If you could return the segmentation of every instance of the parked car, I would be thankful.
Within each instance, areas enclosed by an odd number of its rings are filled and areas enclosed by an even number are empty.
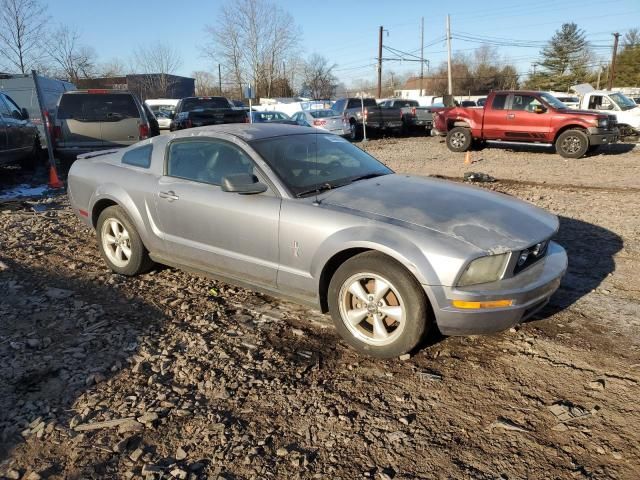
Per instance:
[[[405,133],[418,127],[422,128],[429,132],[432,127],[433,116],[430,107],[421,107],[418,101],[407,99],[389,99],[380,103],[379,105],[384,108],[399,108],[401,112],[402,124],[402,129]]]
[[[146,116],[149,123],[149,132],[150,132],[149,136],[151,137],[155,136],[160,135],[160,126],[159,121],[152,110],[147,104],[143,102],[142,105]]]
[[[0,165],[19,163],[21,167],[26,169],[33,168],[41,153],[41,149],[38,129],[29,119],[29,115],[26,108],[21,108],[6,94],[0,92]]]
[[[349,125],[342,116],[337,114],[334,110],[328,109],[320,109],[316,110],[310,110],[300,111],[296,113],[290,118],[301,126],[311,127],[327,131],[334,134],[342,136],[346,136],[350,135],[350,130]]]
[[[560,92],[556,92],[550,91],[552,92],[547,92],[557,98],[560,101],[569,108],[576,109],[580,109],[580,99],[576,96],[575,96]]]
[[[619,92],[603,91],[594,90],[590,85],[579,85],[574,88],[581,94],[579,108],[585,110],[590,110],[601,113],[615,116],[621,137],[640,135],[640,106],[634,101],[625,95]]]
[[[352,98],[340,98],[332,105],[332,109],[339,115],[343,117],[348,123],[350,128],[350,138],[353,140],[359,140],[363,135],[363,120],[366,119],[366,126],[367,130],[390,131],[399,133],[402,128],[402,123],[401,112],[399,108],[384,108],[378,105],[373,98]]]
[[[171,132],[188,128],[229,123],[241,123],[248,122],[248,117],[244,110],[236,108],[226,97],[187,97],[180,100],[176,108],[175,115],[170,127]]]
[[[26,74],[0,74],[0,91],[8,95],[19,105],[27,110],[30,120],[39,129],[39,138],[43,149],[47,149],[47,136],[45,132],[45,127],[51,131],[53,119],[60,96],[65,92],[77,89],[72,83],[40,75]],[[40,101],[36,89],[36,82],[41,95]]]
[[[477,106],[484,107],[486,103],[487,99],[488,98],[484,97],[476,100],[476,102]]]
[[[248,114],[250,114],[252,123],[276,123],[293,124],[297,124],[289,116],[281,112],[271,111],[252,111]]]
[[[564,249],[551,240],[560,226],[555,216],[523,201],[498,193],[433,178],[398,175],[364,151],[340,137],[310,128],[269,123],[248,125],[221,125],[200,129],[197,137],[185,132],[156,137],[115,153],[85,155],[93,160],[74,163],[67,177],[71,202],[81,221],[96,231],[100,252],[112,272],[133,276],[150,268],[154,262],[184,268],[240,285],[297,300],[330,313],[339,334],[358,351],[378,357],[392,357],[411,351],[428,332],[436,328],[448,335],[489,333],[509,328],[541,309],[558,287],[568,264]]]
[[[471,100],[463,100],[460,102],[460,106],[464,108],[475,107],[477,106],[476,102]]]
[[[93,89],[66,92],[60,98],[55,119],[54,138],[54,150],[61,159],[74,160],[79,154],[100,150],[126,147],[153,135],[151,124],[143,106],[134,94],[128,91]]]
[[[499,91],[490,93],[483,109],[471,109],[459,107],[445,109],[436,113],[434,121],[436,130],[447,137],[447,145],[450,150],[456,152],[463,152],[486,141],[494,141],[543,144],[555,147],[557,152],[565,158],[579,158],[603,144],[616,143],[619,134],[616,124],[615,116],[567,109],[565,105],[553,96],[545,92],[529,91]]]
[[[179,101],[178,99],[147,99],[144,103],[149,107],[154,114],[158,122],[160,129],[169,129],[172,119],[173,119],[176,107]]]

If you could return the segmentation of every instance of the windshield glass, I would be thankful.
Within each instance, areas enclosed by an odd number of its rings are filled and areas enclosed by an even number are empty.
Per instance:
[[[332,110],[316,110],[314,111],[309,111],[310,115],[314,118],[325,118],[329,117],[336,116],[336,112]]]
[[[227,109],[232,108],[226,98],[220,97],[201,97],[199,98],[188,98],[183,100],[182,111],[195,111],[209,109]]]
[[[552,95],[547,93],[541,93],[540,95],[543,100],[550,106],[556,109],[567,109],[568,107],[561,101]]]
[[[290,117],[281,112],[269,111],[267,112],[252,112],[253,120],[257,122],[266,122],[284,120],[290,120]]]
[[[618,107],[622,110],[628,110],[637,106],[635,102],[621,93],[614,93],[609,95],[612,101],[615,102]]]
[[[301,196],[311,194],[320,189],[337,188],[363,177],[370,177],[390,174],[394,172],[365,152],[339,136],[327,134],[301,134],[276,137],[253,141],[251,145],[271,167],[294,195]]]

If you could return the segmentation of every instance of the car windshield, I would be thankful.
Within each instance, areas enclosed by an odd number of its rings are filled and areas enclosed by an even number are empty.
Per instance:
[[[336,116],[336,112],[332,110],[328,109],[329,110],[325,109],[326,110],[319,110],[309,111],[310,115],[314,118],[325,118],[329,117]]]
[[[212,109],[225,109],[231,108],[231,106],[227,99],[222,97],[200,97],[196,98],[188,98],[183,101],[182,107],[182,111],[194,111]]]
[[[257,122],[266,122],[284,120],[290,120],[289,116],[281,112],[269,111],[271,112],[252,112],[253,120]]]
[[[341,137],[329,134],[301,134],[276,137],[252,141],[251,145],[271,167],[294,195],[301,197],[323,190],[337,188],[362,179],[394,173],[377,160]]]
[[[620,93],[614,93],[609,95],[610,99],[622,110],[628,110],[637,107],[637,104],[631,99]]]
[[[540,95],[543,100],[550,106],[556,109],[567,109],[568,107],[562,102],[554,96],[550,94],[546,93],[541,93]]]

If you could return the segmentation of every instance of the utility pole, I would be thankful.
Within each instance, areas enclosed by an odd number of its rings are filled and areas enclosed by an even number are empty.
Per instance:
[[[421,17],[421,59],[420,82],[420,92],[419,96],[423,96],[423,89],[424,67],[424,17]]]
[[[601,74],[603,70],[604,67],[600,65],[598,68],[598,72],[597,81],[596,90],[599,90],[600,88]]]
[[[377,76],[378,74],[377,83],[377,98],[381,98],[382,82],[382,59],[383,37],[383,26],[379,26],[379,40],[378,57],[378,61]]]
[[[613,48],[611,64],[607,90],[611,90],[613,86],[615,74],[615,70],[617,50],[619,38],[620,34],[616,32],[617,33],[613,33],[614,39],[614,44]]]
[[[219,83],[219,93],[221,97],[222,95],[222,90],[221,73],[221,66],[222,65],[218,64]]]
[[[451,55],[451,42],[450,19],[450,15],[447,15],[446,25],[447,41],[447,48],[448,52],[447,53],[448,75],[448,94],[451,95],[453,94],[452,76]]]

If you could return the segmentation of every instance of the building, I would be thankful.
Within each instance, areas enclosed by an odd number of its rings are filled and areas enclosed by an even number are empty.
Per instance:
[[[103,89],[126,90],[136,93],[141,100],[156,98],[183,98],[195,95],[195,79],[192,78],[166,74],[130,74],[125,76],[93,78],[89,79],[80,79],[77,83],[78,89]]]

